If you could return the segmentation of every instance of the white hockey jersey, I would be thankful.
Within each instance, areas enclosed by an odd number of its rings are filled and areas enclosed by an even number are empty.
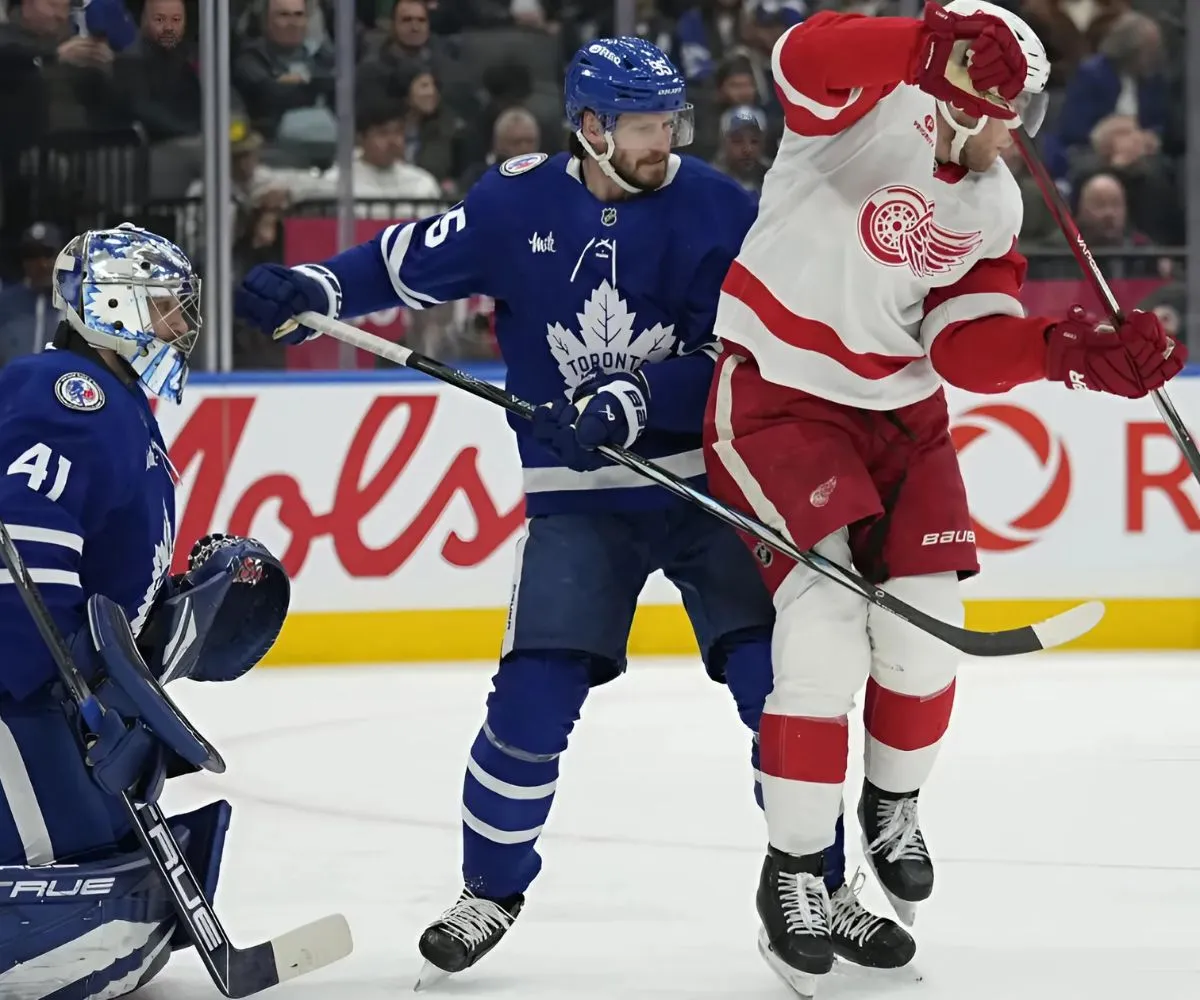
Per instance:
[[[786,109],[787,129],[763,189],[758,216],[724,282],[715,327],[716,336],[741,346],[755,358],[764,379],[841,403],[868,409],[896,409],[932,395],[942,384],[927,355],[936,337],[951,324],[992,315],[1024,316],[1018,296],[1026,265],[1014,246],[1023,218],[1019,187],[1001,159],[986,173],[966,174],[958,167],[938,168],[934,159],[936,100],[914,86],[901,84],[831,94],[822,80],[805,80],[805,59],[788,57],[797,32],[820,29],[804,23],[789,30],[777,43],[772,59],[777,89]]]

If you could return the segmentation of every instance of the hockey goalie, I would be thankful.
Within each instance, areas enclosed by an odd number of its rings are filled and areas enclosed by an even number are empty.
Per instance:
[[[706,465],[713,493],[832,560],[855,568],[872,582],[928,613],[961,626],[960,580],[979,570],[965,492],[949,430],[943,381],[978,393],[997,393],[1037,379],[1136,399],[1163,385],[1181,369],[1187,356],[1151,314],[1134,311],[1114,330],[1077,308],[1062,317],[1026,317],[1019,298],[1027,264],[1015,248],[1023,213],[1018,186],[998,155],[1019,126],[1034,134],[1044,114],[1049,63],[1042,43],[1023,20],[992,3],[956,0],[928,5],[920,19],[818,13],[782,35],[773,52],[774,79],[786,116],[786,132],[763,189],[759,214],[724,282],[715,327],[723,346],[709,399],[705,433]],[[777,973],[805,996],[834,962],[822,862],[841,812],[848,751],[848,715],[864,682],[865,780],[857,807],[867,861],[904,923],[933,891],[933,867],[918,819],[918,801],[951,718],[957,662],[954,650],[802,566],[765,552],[759,559],[778,613],[772,640],[774,683],[760,726],[761,771],[770,842],[757,893],[761,952]]]

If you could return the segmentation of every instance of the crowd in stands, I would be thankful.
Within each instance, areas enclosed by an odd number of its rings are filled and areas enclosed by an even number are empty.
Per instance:
[[[66,231],[129,217],[148,219],[201,260],[202,126],[197,24],[200,0],[0,0],[0,280],[0,361],[35,347],[56,318],[46,295],[50,258]],[[566,149],[560,82],[564,61],[584,40],[613,32],[614,0],[338,0],[353,5],[355,18],[357,144],[351,181],[360,218],[378,220],[423,216],[458,198],[492,165],[518,153]],[[1153,304],[1182,323],[1185,210],[1183,61],[1186,0],[1000,0],[1035,26],[1052,55],[1050,111],[1037,143],[1109,277],[1158,279]],[[292,216],[329,214],[338,188],[334,2],[330,0],[229,0],[232,25],[232,156],[237,268],[283,257],[285,222]],[[889,0],[636,0],[636,30],[668,51],[687,77],[698,125],[691,154],[706,158],[752,191],[758,190],[783,127],[771,79],[770,53],[781,32],[826,6],[879,17],[915,6]],[[1021,241],[1036,278],[1078,277],[1063,237],[1014,146],[1005,156],[1024,193],[1025,223]],[[240,364],[275,366],[283,361],[246,346]],[[465,353],[488,353],[482,339]],[[96,150],[121,152],[101,162]]]

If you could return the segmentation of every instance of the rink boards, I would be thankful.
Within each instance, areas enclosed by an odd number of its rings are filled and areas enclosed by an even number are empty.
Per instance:
[[[493,658],[499,649],[517,540],[523,529],[520,469],[503,413],[488,404],[404,371],[330,376],[196,378],[182,406],[159,406],[159,416],[180,480],[177,567],[194,539],[212,529],[254,535],[278,553],[294,577],[293,612],[270,661],[278,664]],[[1151,401],[1126,401],[1045,384],[1024,387],[999,398],[951,393],[953,424],[972,508],[984,572],[966,585],[969,623],[990,629],[1035,620],[1084,598],[1104,598],[1109,610],[1101,625],[1079,644],[1093,649],[1200,648],[1200,494]],[[630,652],[653,654],[689,653],[695,646],[673,590],[662,578],[654,578],[643,593]],[[1170,391],[1180,413],[1200,432],[1200,377],[1174,382]],[[500,380],[502,370],[478,368],[475,374]]]

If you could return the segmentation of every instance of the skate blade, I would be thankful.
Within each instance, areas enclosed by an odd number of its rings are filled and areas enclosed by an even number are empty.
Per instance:
[[[451,975],[426,960],[413,988],[413,992],[419,992],[435,985]]]
[[[765,929],[760,929],[758,937],[758,950],[763,959],[779,978],[803,1000],[811,1000],[815,997],[817,984],[820,977],[795,969],[784,962],[772,951]]]

